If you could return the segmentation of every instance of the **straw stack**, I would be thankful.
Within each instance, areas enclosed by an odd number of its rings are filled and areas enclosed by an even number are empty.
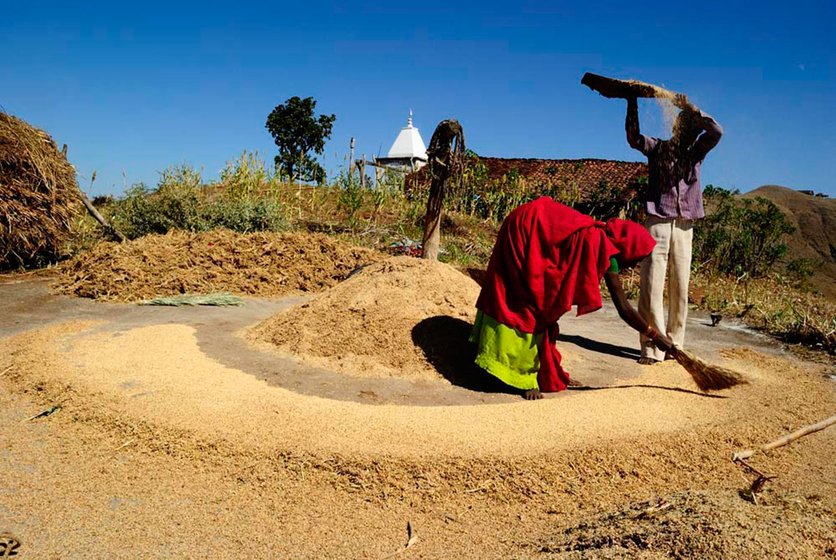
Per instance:
[[[58,255],[62,244],[69,234],[71,222],[81,208],[75,170],[47,133],[30,125],[22,120],[0,111],[0,269],[35,264],[41,259],[51,259]]]

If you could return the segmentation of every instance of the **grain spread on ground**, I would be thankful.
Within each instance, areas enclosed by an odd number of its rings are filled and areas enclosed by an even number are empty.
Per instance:
[[[250,333],[251,338],[274,344],[281,352],[291,354],[310,364],[323,366],[350,375],[385,377],[394,376],[415,379],[441,379],[438,369],[445,367],[435,359],[445,359],[434,352],[437,347],[452,342],[443,340],[445,332],[456,331],[461,339],[456,341],[465,351],[467,330],[475,317],[475,304],[480,288],[476,282],[447,264],[408,257],[396,257],[367,267],[346,281],[308,301],[264,321]]]
[[[247,557],[382,558],[403,547],[407,519],[421,538],[414,551],[427,558],[634,558],[830,557],[834,548],[833,431],[823,432],[753,462],[762,471],[776,475],[753,504],[737,493],[753,479],[728,459],[732,450],[764,441],[831,413],[834,403],[833,385],[807,364],[745,350],[727,352],[756,382],[729,390],[723,399],[651,388],[688,382],[671,362],[645,369],[632,389],[564,394],[541,401],[455,407],[373,406],[305,396],[267,385],[204,355],[191,329],[182,325],[150,325],[115,333],[95,324],[64,323],[0,340],[0,439],[7,466],[2,483],[13,500],[0,513],[0,521],[26,544],[33,557],[82,556],[91,549],[116,557],[210,556],[222,541]],[[36,421],[25,420],[58,404],[62,411]]]
[[[223,230],[201,233],[172,232],[165,235],[149,235],[124,244],[105,242],[61,265],[58,287],[63,293],[106,301],[137,301],[163,296],[225,292],[241,295],[269,297],[302,292],[314,292],[333,286],[359,266],[385,259],[383,254],[366,248],[356,247],[324,234],[294,233],[262,233],[240,234]]]

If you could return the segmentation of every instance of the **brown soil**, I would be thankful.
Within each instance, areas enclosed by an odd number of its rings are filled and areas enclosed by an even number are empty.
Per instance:
[[[252,339],[272,343],[281,351],[307,362],[352,375],[369,376],[392,376],[420,379],[440,379],[437,367],[444,368],[445,364],[433,365],[434,347],[445,345],[444,332],[460,323],[472,324],[475,317],[475,303],[480,291],[477,283],[447,264],[408,257],[396,257],[370,266],[348,280],[306,302],[264,321],[249,334]]]
[[[275,296],[298,292],[315,292],[334,285],[359,266],[381,260],[385,256],[370,249],[355,247],[323,234],[293,233],[262,233],[240,234],[219,230],[199,234],[175,232],[164,235],[149,235],[127,243],[103,243],[61,265],[58,286],[62,293],[108,301],[132,301],[187,293],[196,294],[227,292],[244,295]]]

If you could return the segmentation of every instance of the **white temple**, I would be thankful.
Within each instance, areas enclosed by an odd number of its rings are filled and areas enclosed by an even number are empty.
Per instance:
[[[412,110],[410,109],[406,127],[402,128],[385,158],[378,158],[377,162],[386,166],[402,168],[413,171],[419,169],[425,165],[428,161],[426,148],[418,128],[413,126]]]

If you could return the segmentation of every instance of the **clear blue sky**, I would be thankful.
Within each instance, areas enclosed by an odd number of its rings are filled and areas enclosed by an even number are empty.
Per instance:
[[[357,154],[385,154],[412,107],[426,143],[439,119],[454,117],[463,124],[469,146],[482,155],[511,157],[643,159],[627,146],[623,131],[624,101],[604,99],[578,83],[584,71],[651,81],[685,93],[723,125],[727,134],[704,164],[703,181],[746,191],[767,183],[818,190],[836,196],[836,2],[800,0],[773,2],[448,2],[164,2],[2,2],[0,8],[0,107],[50,132],[59,144],[66,143],[85,187],[93,170],[99,172],[92,194],[122,191],[124,181],[156,184],[158,171],[174,163],[190,162],[211,179],[243,149],[258,150],[271,162],[276,149],[263,125],[271,108],[294,95],[316,97],[319,110],[338,117],[323,162],[332,173],[347,159],[349,137],[357,137]],[[655,134],[662,130],[660,113],[649,105],[642,109],[643,129]]]

